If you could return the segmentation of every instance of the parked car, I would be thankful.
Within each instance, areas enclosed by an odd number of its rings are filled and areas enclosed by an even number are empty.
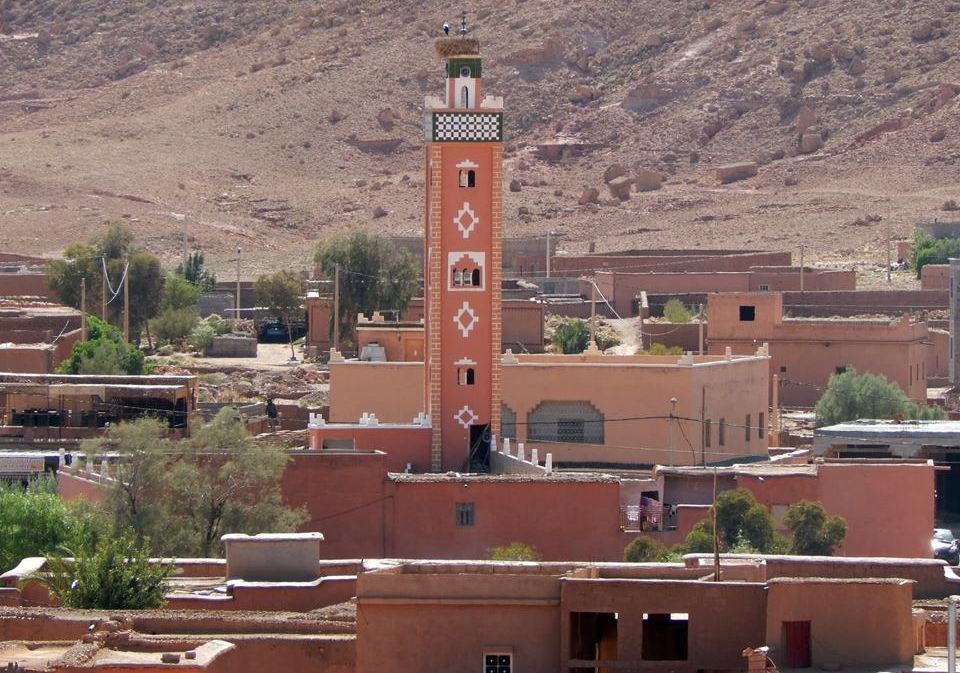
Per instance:
[[[288,339],[288,333],[287,326],[283,323],[277,322],[264,323],[261,327],[261,341],[268,342],[286,342]]]
[[[938,528],[934,530],[932,542],[932,549],[934,558],[945,560],[951,565],[960,565],[960,547],[958,547],[958,541],[949,529]]]

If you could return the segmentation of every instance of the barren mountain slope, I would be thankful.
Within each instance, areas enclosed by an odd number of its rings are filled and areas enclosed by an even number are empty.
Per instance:
[[[887,229],[902,236],[921,218],[950,217],[944,202],[960,199],[957,49],[960,44],[960,4],[943,2],[735,1],[475,2],[468,21],[484,46],[486,90],[507,98],[507,179],[520,181],[520,192],[507,191],[508,234],[563,232],[567,249],[684,246],[796,249],[801,243],[823,261],[880,261]],[[0,248],[51,255],[98,230],[105,219],[126,218],[148,247],[172,260],[181,252],[183,234],[221,263],[243,247],[250,271],[306,260],[312,242],[328,230],[360,226],[385,233],[414,234],[422,230],[421,97],[441,91],[442,71],[430,45],[444,19],[456,23],[455,8],[441,2],[397,3],[228,2],[0,0],[0,174]],[[603,171],[613,163],[666,175],[664,188],[612,201],[603,183]],[[758,176],[722,186],[714,175],[718,164],[757,160]],[[579,205],[582,190],[590,186],[601,189],[600,204]],[[582,143],[550,161],[550,142]]]

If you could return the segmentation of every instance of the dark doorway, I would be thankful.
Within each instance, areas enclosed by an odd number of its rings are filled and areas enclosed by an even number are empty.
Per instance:
[[[951,452],[941,451],[936,454],[932,452],[928,455],[935,460],[939,469],[935,473],[935,509],[938,516],[948,513],[960,513],[960,464],[954,464],[958,454]],[[943,467],[949,467],[944,471]]]
[[[470,447],[469,472],[489,472],[490,466],[490,443],[491,437],[489,424],[470,425]]]
[[[787,668],[807,668],[811,667],[810,621],[792,621],[783,623],[783,634],[785,663]]]
[[[617,613],[570,612],[570,658],[585,661],[616,661],[618,656],[617,647]],[[594,671],[607,669],[593,669],[579,668],[580,671]]]

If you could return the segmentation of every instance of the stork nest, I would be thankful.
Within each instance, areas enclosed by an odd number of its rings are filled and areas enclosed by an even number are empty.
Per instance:
[[[462,37],[446,37],[435,40],[435,47],[437,55],[442,58],[449,58],[457,56],[474,55],[480,55],[480,45],[478,40],[474,38]]]

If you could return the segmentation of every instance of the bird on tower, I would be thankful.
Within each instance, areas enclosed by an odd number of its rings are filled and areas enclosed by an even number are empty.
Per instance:
[[[445,35],[449,35],[450,27],[449,23],[448,22],[444,22],[442,28],[443,31]]]

